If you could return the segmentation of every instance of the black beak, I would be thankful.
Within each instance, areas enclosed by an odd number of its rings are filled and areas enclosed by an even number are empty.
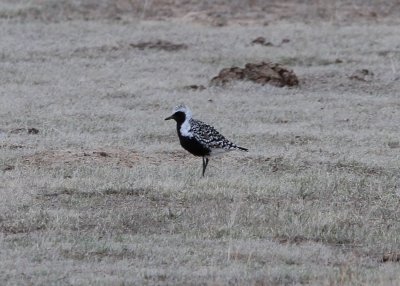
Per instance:
[[[174,119],[173,115],[170,116],[164,119],[167,120]]]

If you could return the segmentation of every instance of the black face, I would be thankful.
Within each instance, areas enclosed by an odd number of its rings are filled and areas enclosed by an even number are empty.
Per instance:
[[[176,112],[171,116],[164,119],[167,120],[173,119],[178,123],[182,123],[184,122],[186,117],[184,112],[180,111]]]

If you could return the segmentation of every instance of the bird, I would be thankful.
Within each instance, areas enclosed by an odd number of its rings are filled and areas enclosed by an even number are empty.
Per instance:
[[[202,176],[204,176],[210,157],[219,154],[231,151],[233,150],[248,151],[248,149],[243,147],[238,146],[227,139],[217,131],[214,127],[192,117],[192,113],[190,109],[182,103],[173,109],[173,114],[165,119],[166,120],[174,119],[177,124],[177,131],[180,143],[183,148],[195,156],[202,157],[203,165]]]

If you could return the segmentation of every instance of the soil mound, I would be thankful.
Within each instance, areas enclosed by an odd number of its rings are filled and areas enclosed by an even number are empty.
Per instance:
[[[300,83],[295,73],[291,70],[279,64],[275,63],[262,62],[260,63],[250,63],[246,64],[244,68],[234,67],[222,69],[218,75],[211,80],[210,84],[212,85],[223,86],[232,81],[239,80],[243,80],[252,81],[256,83],[264,85],[269,84],[279,87],[288,86],[296,86]]]

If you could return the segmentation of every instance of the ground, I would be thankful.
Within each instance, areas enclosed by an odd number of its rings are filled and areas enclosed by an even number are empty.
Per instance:
[[[194,1],[3,1],[0,5],[0,197],[0,285],[299,285],[395,285],[400,280],[400,185],[399,170],[400,132],[398,6],[394,1],[274,1]],[[175,123],[164,120],[176,105],[183,102],[192,109],[194,117],[210,124],[238,145],[248,148],[249,152],[233,152],[211,160],[205,177],[201,178],[201,159],[189,154],[179,146]],[[299,86],[279,87],[243,81],[231,82],[225,86],[212,86],[209,81],[223,69],[262,61],[283,64],[298,76]],[[271,45],[252,44],[257,37],[264,37]]]

